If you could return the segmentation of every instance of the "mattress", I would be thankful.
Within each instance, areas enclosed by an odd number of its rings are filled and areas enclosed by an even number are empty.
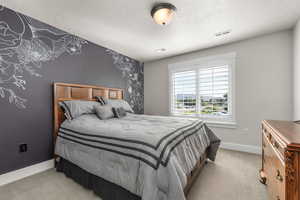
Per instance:
[[[61,126],[56,144],[56,154],[85,170],[88,172],[120,186],[145,200],[185,200],[183,189],[187,182],[186,174],[189,174],[203,153],[208,149],[208,158],[214,160],[220,141],[206,125],[203,121],[195,119],[155,116],[129,114],[125,117],[120,119],[100,120],[94,115],[83,115],[71,121],[65,121]]]

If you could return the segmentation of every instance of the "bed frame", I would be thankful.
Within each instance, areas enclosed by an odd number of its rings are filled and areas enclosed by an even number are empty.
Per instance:
[[[60,126],[65,119],[65,116],[63,111],[59,105],[59,102],[67,100],[81,100],[96,101],[95,96],[103,96],[107,98],[114,99],[123,99],[124,95],[123,96],[124,92],[123,89],[111,88],[97,86],[77,84],[61,83],[54,83],[54,96],[53,94],[54,99],[53,103],[54,103],[53,107],[54,119],[54,131],[53,135],[54,139],[54,143],[55,143],[58,132],[58,130]]]
[[[59,102],[67,100],[81,100],[96,101],[95,96],[102,96],[106,97],[110,99],[124,99],[124,91],[123,89],[103,87],[99,86],[87,85],[78,84],[62,83],[54,83],[53,88],[54,95],[53,104],[54,121],[53,128],[54,132],[53,133],[54,146],[55,144],[58,133],[59,128],[62,123],[65,119],[64,113],[60,107]],[[199,160],[195,167],[190,174],[187,175],[188,178],[186,187],[184,189],[185,194],[187,195],[192,186],[204,165],[207,161],[207,154],[206,152]]]

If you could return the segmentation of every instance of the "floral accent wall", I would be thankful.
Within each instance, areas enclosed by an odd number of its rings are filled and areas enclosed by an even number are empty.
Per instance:
[[[126,56],[119,54],[116,52],[108,49],[107,51],[112,57],[114,66],[119,69],[122,73],[123,78],[126,80],[126,92],[127,96],[125,98],[137,113],[143,113],[144,111],[144,79],[143,64]],[[138,66],[140,67],[135,67]]]
[[[43,63],[57,58],[66,53],[70,55],[76,55],[81,53],[82,47],[87,41],[54,28],[50,29],[49,26],[46,26],[26,16],[0,6],[0,11],[2,15],[10,15],[14,20],[13,24],[3,20],[0,20],[0,98],[7,98],[10,103],[14,104],[19,108],[26,108],[27,99],[26,99],[18,95],[18,89],[26,90],[26,81],[22,74],[27,73],[32,76],[39,77],[43,75],[38,71],[43,67]]]
[[[88,41],[55,28],[42,23],[29,17],[13,11],[4,7],[0,7],[0,14],[8,16],[14,19],[13,23],[0,19],[0,97],[5,98],[12,104],[22,109],[26,108],[27,99],[19,95],[18,90],[26,90],[26,83],[27,81],[23,75],[26,73],[37,78],[42,77],[41,69],[44,63],[54,60],[65,54],[76,56],[80,54]],[[107,53],[112,56],[114,66],[122,72],[122,76],[126,81],[126,89],[127,93],[126,98],[135,110],[139,113],[143,113],[143,65],[137,61],[107,48]]]
[[[143,103],[144,99],[144,82],[143,63],[109,49],[102,47],[84,39],[73,35],[7,8],[0,6],[0,117],[1,121],[0,136],[0,160],[5,162],[0,163],[0,174],[15,170],[53,158],[53,139],[52,135],[53,125],[53,115],[52,111],[53,101],[53,82],[60,82],[96,85],[124,89],[125,97],[136,113],[143,113],[144,107]],[[19,154],[19,146],[22,142],[28,144],[28,152]]]

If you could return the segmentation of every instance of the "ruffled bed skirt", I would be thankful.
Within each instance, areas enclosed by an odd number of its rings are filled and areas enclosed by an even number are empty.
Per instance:
[[[100,197],[104,200],[140,200],[142,199],[138,196],[115,184],[105,180],[84,170],[72,163],[66,160],[61,158],[59,162],[56,163],[56,168],[57,172],[61,172],[65,174],[65,175],[84,187],[92,190]]]

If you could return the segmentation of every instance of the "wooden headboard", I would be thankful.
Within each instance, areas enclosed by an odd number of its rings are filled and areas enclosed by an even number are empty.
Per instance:
[[[62,101],[69,100],[81,100],[96,101],[95,96],[103,96],[112,99],[123,99],[124,95],[124,93],[123,89],[114,88],[110,88],[98,86],[88,85],[75,84],[63,83],[54,83],[53,90],[54,88],[54,102],[53,100],[54,106],[53,105],[54,112],[53,110],[54,116],[54,143],[55,143],[59,128],[61,124],[65,119],[64,113],[63,112],[58,103]]]

